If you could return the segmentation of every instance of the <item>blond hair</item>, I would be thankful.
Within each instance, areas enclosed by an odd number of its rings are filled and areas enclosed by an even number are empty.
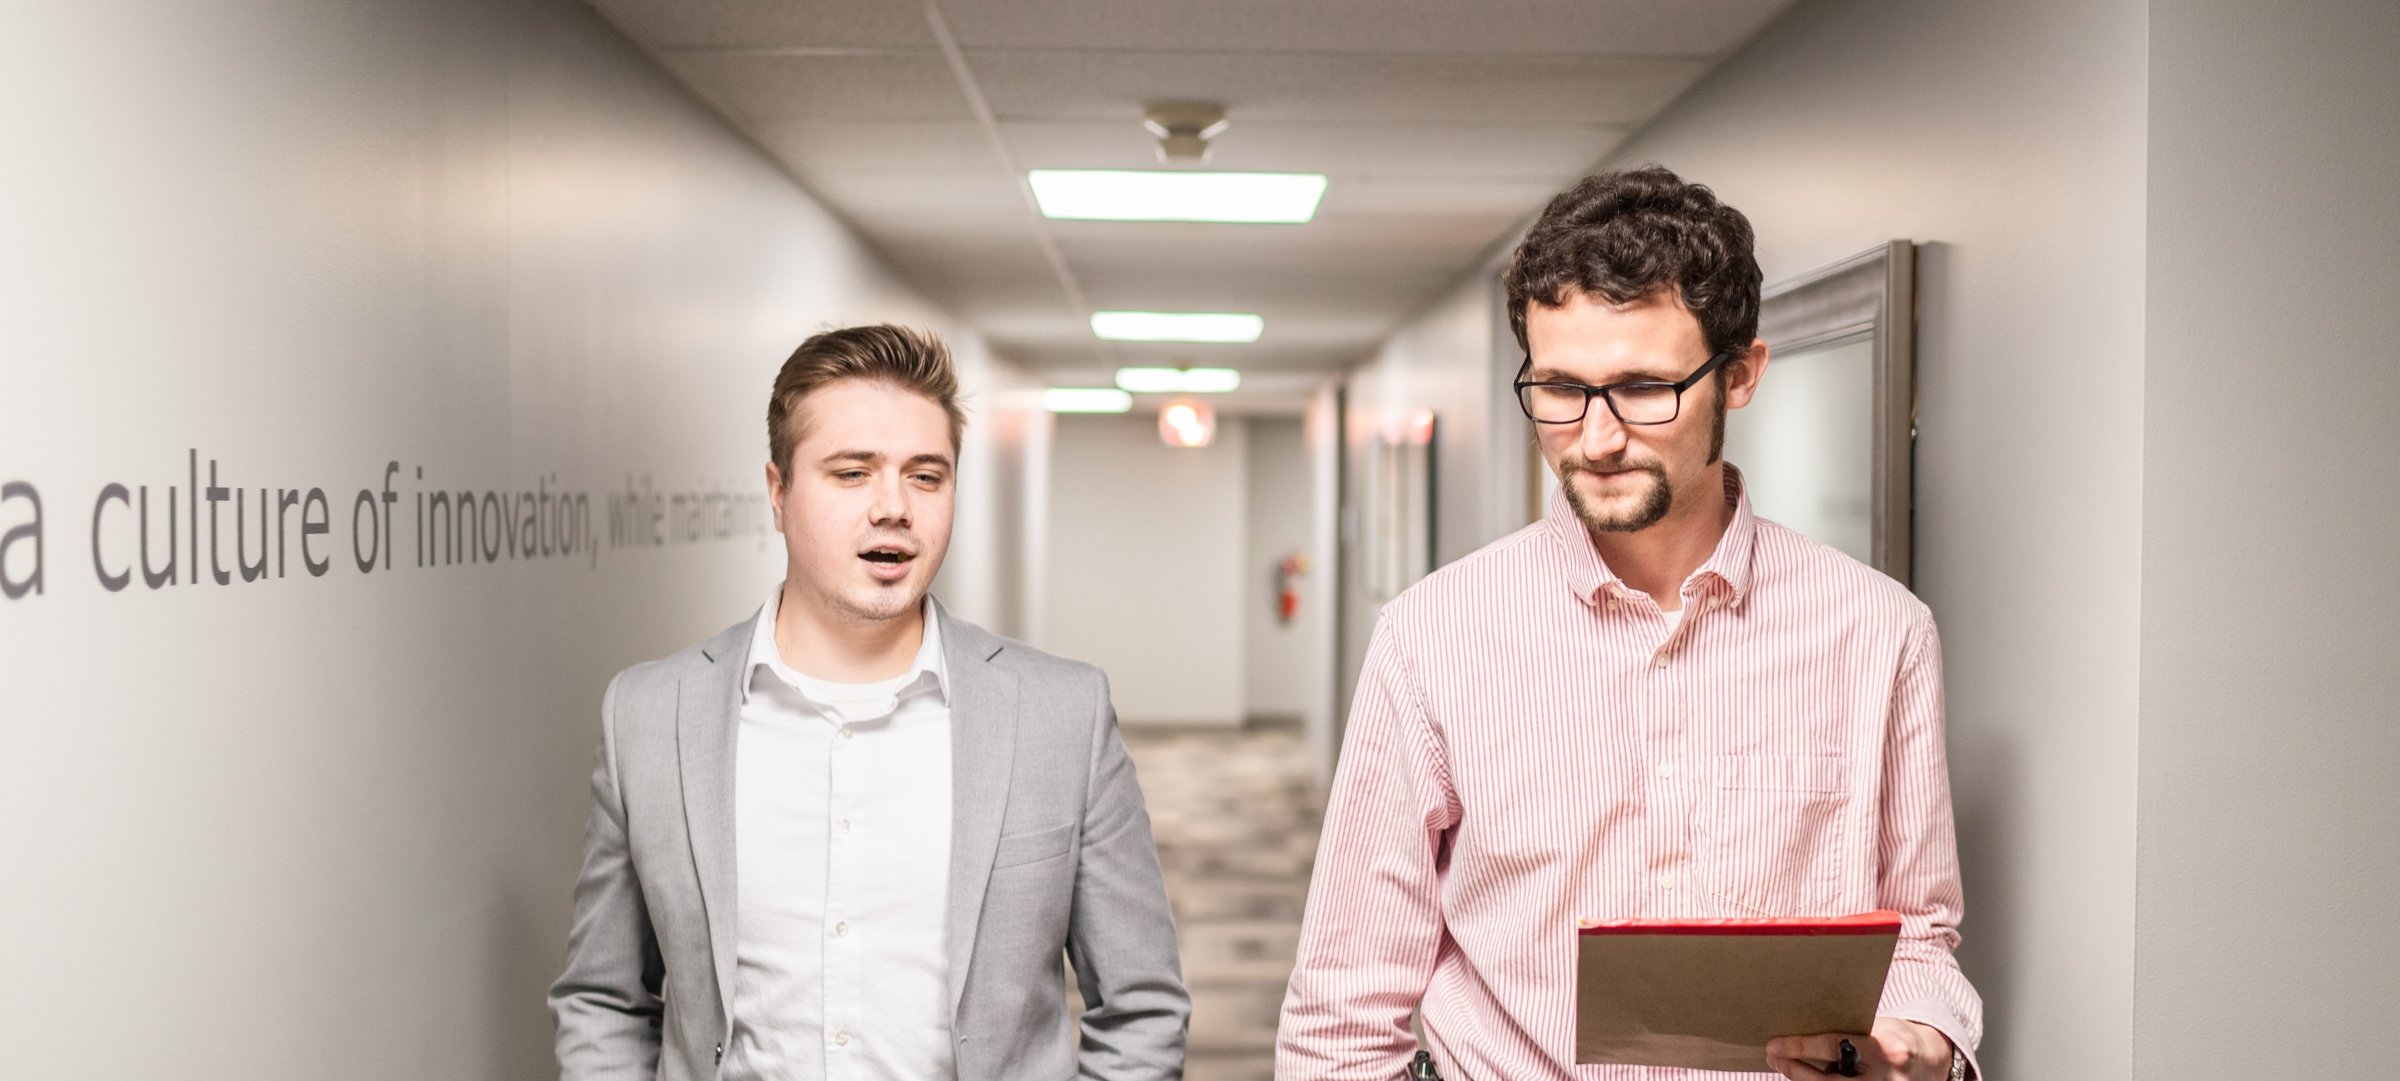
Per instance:
[[[879,382],[921,395],[940,406],[947,415],[954,452],[959,448],[966,420],[954,363],[945,345],[936,335],[892,324],[870,324],[821,332],[805,340],[785,362],[775,380],[767,414],[771,460],[783,471],[791,468],[790,456],[806,430],[797,417],[800,404],[811,392],[848,378]]]

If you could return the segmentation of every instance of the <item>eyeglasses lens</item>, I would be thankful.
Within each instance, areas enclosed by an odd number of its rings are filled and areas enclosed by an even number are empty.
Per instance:
[[[1607,392],[1613,400],[1616,414],[1625,424],[1658,424],[1675,420],[1678,414],[1678,395],[1671,384],[1633,384],[1614,387]],[[1520,388],[1521,405],[1528,416],[1543,423],[1562,424],[1578,422],[1586,415],[1587,390],[1575,385],[1532,384]]]
[[[1673,386],[1666,384],[1637,384],[1617,388],[1611,392],[1618,413],[1625,422],[1635,424],[1656,424],[1673,420],[1677,414],[1678,395]]]

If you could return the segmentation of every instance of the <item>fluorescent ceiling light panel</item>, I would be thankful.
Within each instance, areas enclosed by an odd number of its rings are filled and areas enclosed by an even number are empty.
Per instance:
[[[1043,405],[1051,413],[1126,413],[1132,409],[1132,396],[1124,390],[1107,388],[1048,388],[1043,393]]]
[[[1027,175],[1041,212],[1049,219],[1080,220],[1300,224],[1312,220],[1328,184],[1323,174],[1175,171],[1063,170],[1035,169]]]
[[[1120,389],[1136,393],[1227,393],[1239,388],[1241,379],[1238,370],[1226,368],[1206,368],[1124,367],[1117,370],[1115,380]]]
[[[1100,339],[1114,341],[1231,343],[1238,344],[1256,342],[1263,332],[1263,318],[1257,314],[1168,312],[1102,311],[1093,313],[1090,320],[1093,331]]]
[[[1237,370],[1226,368],[1192,368],[1184,371],[1182,391],[1189,393],[1227,393],[1238,389],[1241,383],[1241,376]]]

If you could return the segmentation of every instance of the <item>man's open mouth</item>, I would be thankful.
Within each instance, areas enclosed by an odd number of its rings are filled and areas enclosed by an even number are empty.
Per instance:
[[[896,565],[908,562],[914,558],[914,553],[902,548],[892,547],[874,547],[860,553],[862,558],[874,563]]]

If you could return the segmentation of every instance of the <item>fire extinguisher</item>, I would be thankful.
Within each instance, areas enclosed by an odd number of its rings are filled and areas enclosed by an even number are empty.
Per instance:
[[[1295,552],[1284,557],[1277,566],[1276,585],[1276,612],[1279,624],[1289,624],[1297,615],[1300,599],[1300,579],[1306,572],[1307,563],[1305,555]]]

